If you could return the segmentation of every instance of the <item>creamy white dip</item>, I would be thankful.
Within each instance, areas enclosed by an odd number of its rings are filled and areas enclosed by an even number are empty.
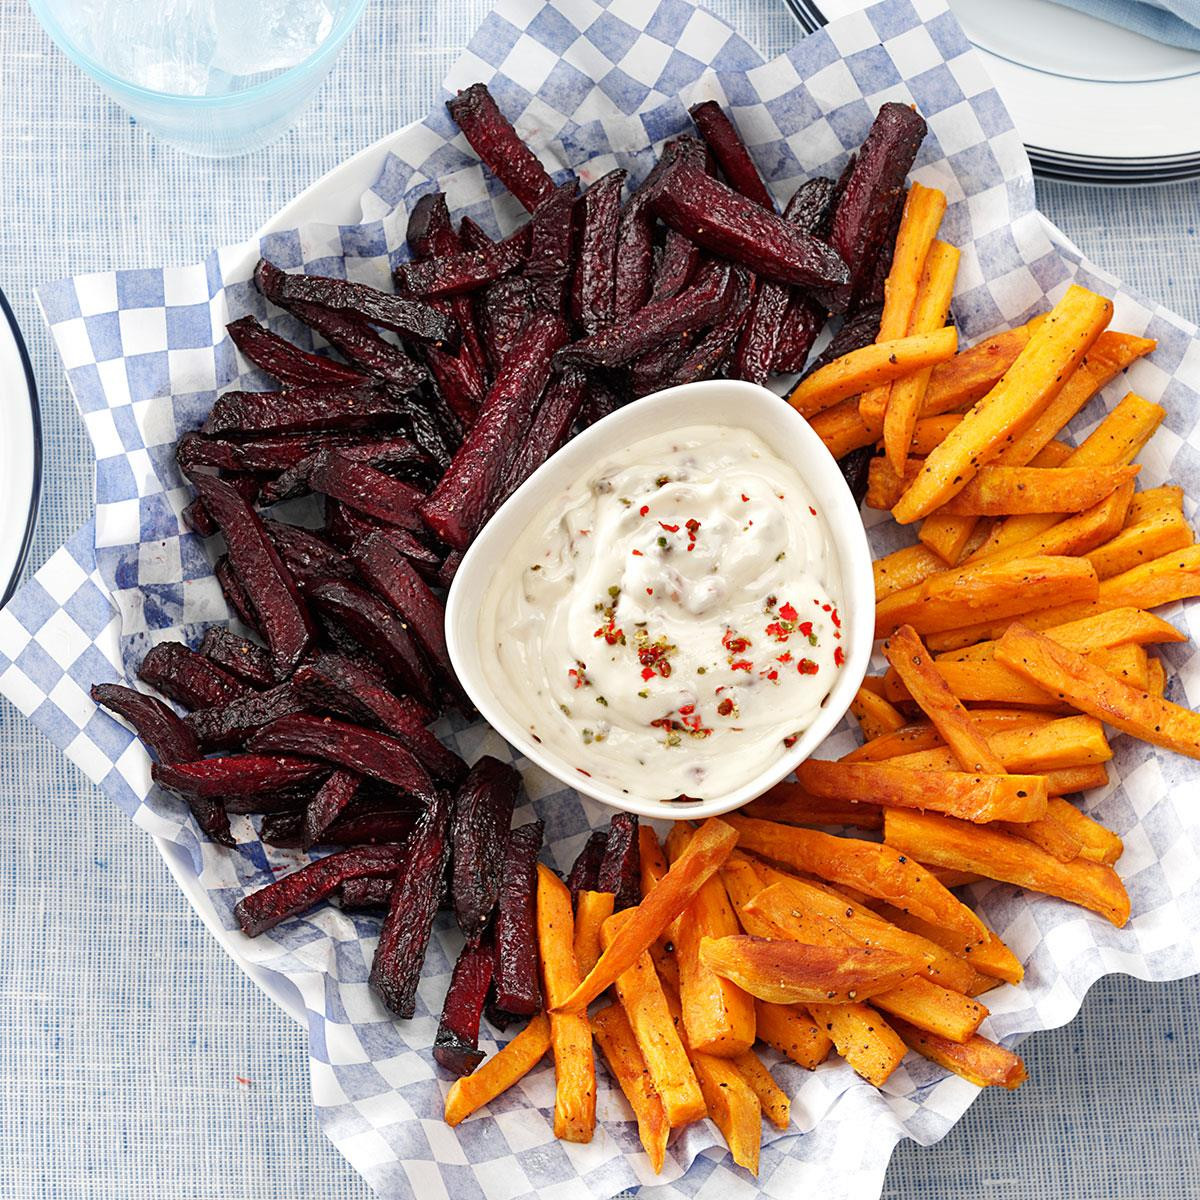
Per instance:
[[[726,793],[765,770],[812,723],[835,681],[846,652],[838,611],[840,585],[828,527],[800,473],[773,453],[758,436],[739,427],[694,426],[638,441],[606,459],[530,521],[483,596],[479,617],[484,669],[498,698],[534,737],[583,773],[639,797],[707,799]]]

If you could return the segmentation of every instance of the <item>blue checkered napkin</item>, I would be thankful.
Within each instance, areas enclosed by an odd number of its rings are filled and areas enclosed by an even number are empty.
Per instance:
[[[727,104],[780,199],[811,173],[837,174],[883,100],[915,102],[931,123],[916,175],[949,196],[944,236],[964,249],[954,315],[967,340],[1025,318],[1076,280],[1116,299],[1116,327],[1157,337],[1160,349],[1092,403],[1075,424],[1082,436],[1131,387],[1167,406],[1170,416],[1144,456],[1143,485],[1173,480],[1200,497],[1200,343],[1195,329],[1087,264],[1035,211],[1028,163],[1007,115],[958,26],[940,1],[891,0],[835,23],[770,64],[708,12],[682,0],[500,0],[447,80],[448,90],[483,78],[549,167],[591,177],[619,163],[640,179],[664,139],[688,127],[687,106],[709,97]],[[210,913],[232,930],[232,905],[303,857],[262,846],[248,818],[235,818],[236,853],[200,840],[182,804],[150,785],[147,755],[125,728],[93,707],[87,685],[102,679],[130,679],[147,646],[164,639],[197,640],[209,624],[229,620],[205,545],[179,521],[188,494],[172,460],[175,439],[200,423],[220,389],[268,383],[238,359],[223,326],[246,313],[305,343],[309,333],[263,303],[249,279],[260,252],[283,267],[382,283],[400,256],[408,208],[438,181],[454,207],[498,231],[516,221],[515,205],[481,169],[438,103],[430,117],[398,137],[354,227],[314,224],[215,252],[193,267],[97,273],[45,286],[39,296],[96,452],[96,516],[0,614],[0,689],[143,828],[187,846]],[[413,1022],[393,1022],[366,986],[377,921],[328,907],[241,945],[245,958],[288,975],[306,1002],[314,1096],[326,1132],[383,1197],[607,1197],[640,1183],[658,1197],[756,1194],[706,1122],[677,1135],[661,1178],[652,1176],[625,1102],[601,1072],[598,1128],[591,1146],[561,1144],[551,1134],[552,1072],[545,1066],[455,1131],[439,1119],[445,1084],[428,1054],[459,939],[448,920],[436,929]],[[1200,769],[1118,737],[1109,787],[1088,797],[1088,809],[1126,840],[1121,869],[1137,914],[1123,932],[1076,908],[999,885],[977,885],[982,913],[1028,964],[1026,986],[989,993],[991,1035],[1011,1039],[1070,1020],[1091,982],[1110,971],[1163,980],[1200,970]],[[759,1183],[772,1196],[811,1188],[830,1200],[872,1200],[898,1138],[940,1139],[967,1108],[976,1089],[915,1058],[877,1092],[836,1061],[811,1074],[782,1063],[778,1075],[795,1099],[790,1133],[767,1130]],[[546,820],[549,862],[565,868],[605,813],[520,761],[530,802],[516,818]],[[1200,668],[1189,645],[1167,647],[1172,697],[1200,703]],[[466,757],[512,754],[487,726],[446,725],[440,732]],[[1186,605],[1172,615],[1197,637],[1200,609]],[[878,550],[903,535],[881,523],[871,532]],[[825,749],[837,755],[855,741],[843,727]]]

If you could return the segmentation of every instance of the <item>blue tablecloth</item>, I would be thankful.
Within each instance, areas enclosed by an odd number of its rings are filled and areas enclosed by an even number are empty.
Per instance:
[[[367,1199],[369,1190],[322,1137],[311,1114],[306,1055],[299,1030],[219,950],[179,893],[149,840],[115,812],[13,709],[2,706],[0,721],[0,1198],[126,1200]],[[89,269],[194,261],[210,246],[243,238],[294,194],[357,149],[424,113],[444,71],[482,16],[488,0],[373,0],[312,111],[283,142],[248,158],[215,164],[189,159],[150,140],[57,53],[21,0],[0,0],[0,280],[26,333],[41,393],[46,439],[45,490],[30,566],[38,566],[91,512],[91,454],[33,300],[34,284]],[[886,1198],[1183,1200],[1200,1194],[1200,1150],[1193,1119],[1200,1104],[1200,1033],[1193,1027],[1200,982],[1147,985],[1111,977],[1099,985],[1075,1024],[1025,1044],[1032,1081],[1015,1094],[985,1094],[947,1140],[929,1151],[902,1146],[887,1177]],[[1200,183],[1126,193],[1040,184],[1041,207],[1099,263],[1188,318],[1200,321]],[[712,6],[769,54],[782,49],[797,33],[781,0],[712,0]]]

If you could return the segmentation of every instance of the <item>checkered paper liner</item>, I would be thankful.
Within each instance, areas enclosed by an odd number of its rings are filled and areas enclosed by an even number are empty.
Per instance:
[[[688,106],[711,97],[728,106],[780,200],[811,174],[837,175],[884,100],[914,102],[931,124],[915,175],[949,196],[943,236],[964,250],[953,313],[966,341],[1025,319],[1076,281],[1114,298],[1114,327],[1158,338],[1158,349],[1084,409],[1074,433],[1085,435],[1130,387],[1166,406],[1169,416],[1143,456],[1142,486],[1172,481],[1200,497],[1200,344],[1195,327],[1127,290],[1087,261],[1035,211],[1029,164],[1006,111],[955,21],[937,0],[891,0],[832,24],[770,64],[712,14],[685,1],[500,0],[446,80],[450,90],[482,78],[552,171],[591,179],[619,164],[640,179],[665,139],[689,127]],[[248,312],[303,342],[309,333],[262,302],[249,278],[260,253],[282,266],[383,284],[403,250],[406,214],[417,197],[440,186],[454,209],[499,232],[518,220],[516,205],[484,172],[441,106],[398,138],[353,227],[313,224],[213,252],[197,266],[98,273],[43,286],[39,296],[96,452],[96,514],[0,613],[0,689],[142,828],[187,847],[210,913],[230,930],[235,901],[304,859],[261,845],[248,818],[235,818],[236,852],[201,839],[181,802],[150,785],[148,756],[127,729],[93,706],[86,690],[96,680],[132,680],[145,649],[161,639],[199,640],[208,625],[229,620],[205,546],[179,520],[189,494],[172,460],[175,440],[200,423],[220,389],[270,384],[238,359],[223,326]],[[913,1055],[878,1092],[836,1060],[810,1074],[783,1062],[777,1073],[794,1100],[791,1131],[766,1130],[759,1181],[733,1166],[713,1126],[703,1122],[675,1136],[662,1176],[652,1175],[625,1102],[600,1071],[596,1138],[587,1147],[560,1143],[552,1136],[553,1072],[546,1064],[455,1131],[440,1121],[446,1086],[428,1052],[460,938],[443,918],[431,945],[414,1021],[394,1022],[366,986],[378,920],[325,907],[240,946],[244,958],[289,978],[307,1009],[314,1098],[325,1131],[382,1197],[605,1197],[642,1185],[651,1197],[789,1195],[803,1186],[835,1200],[877,1197],[893,1145],[905,1135],[927,1144],[945,1135],[977,1094],[974,1088]],[[988,1034],[1009,1041],[1071,1019],[1093,981],[1111,971],[1164,980],[1200,971],[1200,767],[1118,736],[1108,787],[1086,797],[1085,807],[1126,841],[1120,868],[1136,914],[1124,931],[1062,902],[987,883],[973,889],[982,915],[1026,962],[1026,984],[989,993]],[[520,760],[528,797],[515,820],[545,819],[548,861],[563,869],[607,813]],[[1200,662],[1187,644],[1165,647],[1171,698],[1200,702]],[[486,725],[445,724],[439,731],[467,758],[513,753]],[[908,536],[876,520],[874,548],[888,550]],[[1200,634],[1200,605],[1166,614]],[[822,754],[844,753],[856,736],[843,725]]]

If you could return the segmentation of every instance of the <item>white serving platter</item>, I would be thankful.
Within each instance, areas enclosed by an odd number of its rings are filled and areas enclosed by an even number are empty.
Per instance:
[[[0,608],[16,589],[33,534],[40,494],[40,477],[42,449],[39,411],[35,382],[26,347],[8,302],[0,291],[0,377],[5,381],[0,393]]]

